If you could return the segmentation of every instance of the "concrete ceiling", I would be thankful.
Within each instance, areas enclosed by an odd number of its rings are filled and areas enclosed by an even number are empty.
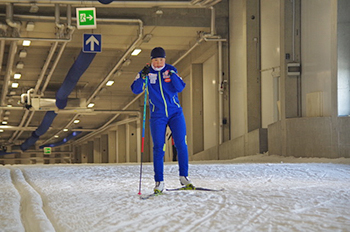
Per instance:
[[[133,110],[128,106],[138,98],[130,91],[130,86],[138,71],[148,62],[151,49],[157,46],[165,47],[167,54],[167,63],[174,63],[187,52],[203,35],[214,34],[214,17],[223,12],[225,7],[221,1],[115,1],[110,4],[102,4],[97,1],[68,1],[41,0],[33,1],[18,0],[14,1],[0,2],[0,79],[1,91],[0,98],[1,102],[0,111],[0,144],[17,149],[32,133],[40,125],[47,110],[55,110],[58,114],[48,131],[40,137],[37,145],[58,142],[76,130],[84,131],[76,138],[81,138],[105,126],[123,119],[125,114],[118,114],[122,110]],[[22,97],[31,89],[30,93],[32,98],[44,100],[53,98],[82,49],[83,37],[85,33],[102,34],[102,52],[97,54],[89,67],[79,80],[71,94],[68,107],[60,111],[49,107],[40,109],[36,109],[20,102]],[[76,29],[75,9],[79,7],[96,7],[97,29]],[[136,47],[143,50],[138,56],[130,56],[131,51]],[[28,48],[21,44],[25,37],[31,40],[31,44]],[[87,104],[94,102],[93,113],[87,108]],[[14,73],[22,73],[21,79],[14,80]],[[115,80],[114,84],[109,87],[104,85],[109,80]],[[13,82],[18,82],[19,88],[10,87]],[[74,119],[79,119],[81,123],[73,124]],[[67,112],[69,110],[78,110],[77,105],[81,111]],[[63,128],[69,128],[69,132],[63,132]],[[221,9],[216,11],[212,6]],[[35,25],[32,29],[28,25]],[[19,56],[26,53],[25,57]]]

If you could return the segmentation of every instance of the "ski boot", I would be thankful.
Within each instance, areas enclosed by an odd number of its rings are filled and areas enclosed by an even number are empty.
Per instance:
[[[189,178],[185,176],[180,176],[180,182],[183,187],[182,188],[182,189],[187,190],[194,190],[195,188],[195,187]]]
[[[154,190],[154,194],[160,195],[160,193],[161,195],[164,189],[164,181],[159,181],[161,182],[156,182]]]

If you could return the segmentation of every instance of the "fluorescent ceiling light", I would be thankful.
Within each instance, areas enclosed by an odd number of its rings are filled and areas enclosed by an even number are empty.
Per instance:
[[[12,105],[10,104],[8,104],[7,107],[12,107]]]
[[[2,121],[2,125],[3,124],[5,125],[9,123],[6,121]]]
[[[2,129],[0,129],[0,133],[4,132],[4,130]]]
[[[31,42],[30,40],[24,40],[22,44],[24,46],[30,46]]]
[[[19,73],[15,73],[14,75],[14,79],[20,79],[21,78],[21,74]]]
[[[87,107],[90,108],[94,107],[95,104],[93,103],[89,103]]]
[[[132,56],[136,56],[139,55],[139,54],[142,50],[138,48],[134,49],[134,50],[131,54]]]
[[[6,122],[9,118],[10,117],[6,116],[2,118],[4,119],[2,120],[6,120]]]
[[[19,84],[20,83],[13,82],[15,83],[12,83],[11,87],[14,88],[18,88]]]
[[[66,128],[62,130],[65,132],[69,130]]]
[[[109,80],[106,84],[106,86],[111,86],[115,83],[114,82],[113,80]]]
[[[76,124],[80,122],[80,121],[81,120],[77,119],[75,120],[74,121],[75,125]]]

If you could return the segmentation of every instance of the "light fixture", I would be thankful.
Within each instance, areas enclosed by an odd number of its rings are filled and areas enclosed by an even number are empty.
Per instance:
[[[58,138],[60,136],[58,135],[54,135],[55,138]]]
[[[14,79],[20,79],[21,77],[21,73],[15,73],[14,75]]]
[[[8,122],[6,121],[2,121],[3,126],[4,125],[8,124]]]
[[[9,117],[7,116],[3,117],[4,122],[5,121],[8,121]]]
[[[26,30],[29,31],[33,31],[35,27],[35,26],[34,22],[27,22],[26,26]]]
[[[114,82],[113,80],[109,80],[106,84],[106,86],[111,86],[115,83]]]
[[[10,104],[8,104],[7,107],[12,107],[12,105]]]
[[[10,111],[5,111],[4,114],[6,115],[10,115]]]
[[[161,9],[157,9],[155,13],[155,14],[160,16],[163,15],[163,11]]]
[[[127,60],[126,59],[122,65],[124,66],[126,66],[130,65],[131,61],[132,60],[128,59]]]
[[[2,129],[0,129],[0,133],[4,132],[4,130]]]
[[[139,55],[142,50],[139,48],[135,48],[133,52],[130,54],[133,56],[135,56]]]
[[[19,51],[19,57],[21,58],[25,58],[27,55],[27,51],[24,49],[23,49]]]
[[[23,69],[24,67],[24,63],[21,61],[20,61],[16,63],[16,68],[19,69]]]
[[[65,132],[67,132],[69,130],[66,128],[62,130]]]
[[[87,107],[90,108],[94,107],[95,104],[93,103],[89,103]]]
[[[19,83],[15,82],[13,82],[11,86],[13,88],[18,88],[19,87]]]
[[[37,13],[39,9],[39,8],[36,4],[32,4],[29,10],[30,13]]]
[[[16,91],[11,91],[10,90],[9,95],[16,95]]]
[[[23,40],[23,41],[22,45],[25,46],[30,46],[31,42],[30,40]]]
[[[81,120],[77,119],[73,121],[74,124],[78,124],[80,121]]]
[[[119,70],[113,74],[115,75],[113,76],[117,77],[121,76],[123,72],[120,70]]]
[[[151,39],[153,36],[152,34],[147,34],[142,38],[144,39],[142,39],[144,43],[148,43]]]

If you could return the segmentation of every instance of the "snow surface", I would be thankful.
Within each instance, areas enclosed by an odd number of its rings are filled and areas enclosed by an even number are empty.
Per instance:
[[[74,232],[91,231],[102,232],[127,231],[267,231],[350,231],[350,159],[310,159],[260,155],[219,162],[190,162],[191,179],[196,186],[220,189],[226,189],[221,192],[184,191],[166,192],[162,195],[146,200],[141,200],[138,193],[140,168],[139,164],[33,165],[8,165],[0,167],[0,231],[11,232],[27,231],[31,232],[70,231]],[[165,163],[165,179],[166,187],[179,187],[178,174],[178,167],[176,163]],[[143,165],[142,194],[150,194],[154,188],[152,165],[148,163]]]

